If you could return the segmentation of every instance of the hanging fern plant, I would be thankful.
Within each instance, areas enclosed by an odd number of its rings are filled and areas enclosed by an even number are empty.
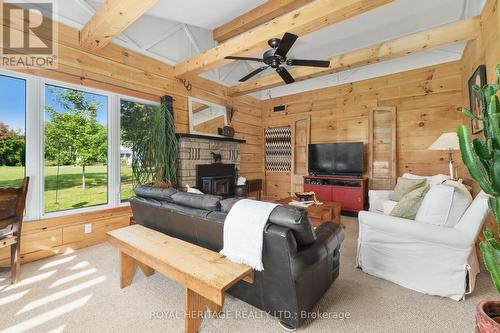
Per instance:
[[[172,98],[169,96],[163,96],[161,102],[161,106],[150,111],[152,113],[148,119],[150,119],[150,126],[141,138],[137,138],[133,148],[132,168],[134,180],[136,185],[148,184],[163,187],[175,187],[177,174],[177,139],[175,133],[175,124],[172,109]]]

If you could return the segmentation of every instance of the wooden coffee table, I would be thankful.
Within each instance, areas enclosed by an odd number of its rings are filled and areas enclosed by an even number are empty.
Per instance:
[[[254,283],[254,272],[251,267],[230,261],[218,253],[164,234],[140,225],[135,225],[107,232],[108,242],[120,250],[120,287],[125,288],[131,284],[138,266],[147,277],[157,271],[180,284],[185,288],[185,332],[192,333],[198,332],[206,308],[216,316],[221,312],[224,301],[224,295],[226,290],[241,280],[250,283]]]
[[[322,224],[326,222],[331,221],[337,224],[341,225],[341,204],[337,202],[329,201],[323,201],[323,205],[315,205],[305,208],[308,212],[308,214],[314,227],[318,227]],[[292,196],[287,198],[281,199],[274,202],[284,205],[288,205],[293,199]]]

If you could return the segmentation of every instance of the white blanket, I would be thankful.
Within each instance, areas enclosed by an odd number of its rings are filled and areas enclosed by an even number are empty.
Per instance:
[[[258,271],[262,271],[264,269],[262,261],[263,237],[264,228],[272,211],[278,204],[252,200],[244,199],[235,203],[225,219],[223,234],[223,248],[220,253],[225,256],[231,261],[248,265]]]

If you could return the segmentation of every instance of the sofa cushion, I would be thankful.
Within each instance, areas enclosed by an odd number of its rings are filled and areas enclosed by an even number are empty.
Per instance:
[[[196,218],[207,218],[207,217],[211,211],[205,209],[189,207],[184,205],[173,203],[166,202],[162,202],[161,207],[163,209],[170,210],[168,211],[174,212],[188,216]]]
[[[401,199],[391,212],[390,216],[398,217],[406,219],[414,220],[418,211],[427,192],[428,192],[430,188],[429,184],[416,189],[405,195]]]
[[[440,174],[432,176],[423,176],[415,175],[410,173],[406,173],[401,177],[408,179],[415,179],[413,180],[420,179],[424,179],[426,180],[428,185],[433,186],[441,184],[446,180],[450,180],[450,176],[442,174]]]
[[[417,213],[415,220],[418,222],[439,225],[444,225],[449,217],[450,211],[452,205],[454,189],[450,186],[436,185],[431,187],[429,191],[424,198],[422,204]]]
[[[181,205],[194,208],[207,210],[211,211],[215,211],[220,209],[220,203],[221,197],[216,196],[212,195],[203,195],[191,193],[183,192],[176,192],[172,197],[172,202]]]
[[[388,199],[389,196],[384,196],[380,197],[375,195],[371,195],[370,198],[370,211],[374,212],[383,213],[384,211],[384,204]],[[369,191],[372,192],[378,192],[376,191]]]
[[[390,214],[394,208],[398,203],[398,202],[390,200],[387,200],[383,202],[383,213],[386,215],[390,215]]]
[[[465,185],[459,182],[455,181],[448,180],[443,183],[443,185],[452,187],[454,188],[453,199],[449,215],[447,220],[445,226],[450,227],[454,227],[460,220],[473,201],[472,195],[471,194]]]
[[[424,199],[416,217],[416,221],[426,223],[438,225],[446,227],[453,227],[458,223],[465,212],[472,202],[472,197],[466,186],[459,182],[449,180],[440,185],[433,186]]]
[[[171,196],[179,191],[173,188],[164,188],[145,185],[140,185],[133,189],[135,193],[138,197],[146,198],[150,198],[155,199],[161,201],[171,201]]]
[[[295,207],[285,206],[278,206],[270,213],[269,222],[278,225],[286,227],[291,229],[299,246],[308,245],[316,241],[316,235],[306,210]]]
[[[236,202],[237,202],[243,199],[244,198],[229,198],[220,201],[221,209],[221,211],[225,213],[229,213],[229,212]]]
[[[409,179],[401,177],[399,177],[393,194],[391,195],[390,199],[394,201],[399,201],[407,194],[413,191],[418,188],[422,187],[426,184],[426,180],[424,179]]]
[[[211,221],[214,221],[219,223],[224,224],[225,220],[228,214],[221,211],[210,211],[207,216],[206,218]]]

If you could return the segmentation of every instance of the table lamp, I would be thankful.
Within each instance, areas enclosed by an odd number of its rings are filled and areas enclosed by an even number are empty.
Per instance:
[[[453,132],[448,133],[443,133],[427,150],[445,150],[449,152],[449,170],[451,179],[455,180],[455,174],[453,156],[454,150],[458,150],[460,149],[459,145],[459,141],[457,133]]]

